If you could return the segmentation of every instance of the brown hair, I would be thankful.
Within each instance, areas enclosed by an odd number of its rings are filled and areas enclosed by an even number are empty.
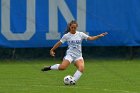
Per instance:
[[[74,20],[73,19],[70,23],[69,22],[65,31],[65,34],[69,32],[70,31],[70,27],[72,24],[76,24],[78,26],[77,22]]]

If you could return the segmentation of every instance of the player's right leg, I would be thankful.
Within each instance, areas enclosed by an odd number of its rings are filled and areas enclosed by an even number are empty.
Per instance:
[[[61,64],[56,64],[51,66],[47,66],[40,70],[43,71],[56,70],[64,70],[69,66],[72,61],[72,60],[71,56],[65,56]]]
[[[65,70],[70,64],[69,60],[65,59],[63,59],[62,63],[59,65],[58,70]]]

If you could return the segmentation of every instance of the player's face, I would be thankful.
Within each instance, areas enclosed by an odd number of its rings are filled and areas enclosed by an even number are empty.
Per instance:
[[[70,27],[70,31],[71,33],[75,33],[77,28],[77,24],[72,24]]]

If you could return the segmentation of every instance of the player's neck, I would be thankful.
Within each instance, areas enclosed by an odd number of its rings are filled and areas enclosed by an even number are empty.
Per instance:
[[[77,32],[75,31],[70,31],[71,34],[75,34]]]

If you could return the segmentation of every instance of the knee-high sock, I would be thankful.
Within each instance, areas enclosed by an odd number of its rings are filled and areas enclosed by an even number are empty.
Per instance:
[[[60,64],[56,64],[54,65],[53,65],[49,68],[52,70],[58,70]]]
[[[81,76],[82,74],[82,71],[81,73],[78,69],[73,76],[76,82]]]

